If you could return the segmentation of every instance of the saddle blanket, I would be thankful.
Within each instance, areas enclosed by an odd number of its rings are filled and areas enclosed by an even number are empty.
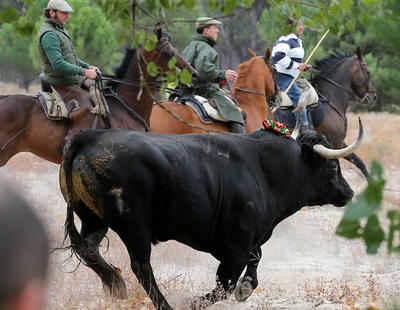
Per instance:
[[[187,106],[191,108],[199,117],[202,122],[206,124],[210,124],[215,120],[223,122],[230,122],[225,119],[219,114],[217,109],[213,105],[211,101],[205,98],[198,95],[192,96],[187,96],[179,98],[178,101],[183,103]]]

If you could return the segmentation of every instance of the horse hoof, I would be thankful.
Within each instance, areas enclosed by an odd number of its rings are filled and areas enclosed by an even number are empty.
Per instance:
[[[251,283],[252,278],[248,276],[244,277],[246,278],[240,278],[237,284],[235,289],[234,294],[236,301],[240,302],[244,302],[246,300],[252,295],[253,289]]]

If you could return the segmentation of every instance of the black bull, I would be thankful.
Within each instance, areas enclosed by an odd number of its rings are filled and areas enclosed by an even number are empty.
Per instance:
[[[103,260],[98,251],[98,246],[109,228],[113,229],[120,237],[128,249],[132,269],[157,309],[171,309],[156,283],[150,263],[151,243],[173,239],[199,250],[212,254],[220,263],[217,272],[217,286],[212,292],[194,301],[193,308],[202,308],[228,296],[235,290],[236,299],[242,301],[249,297],[258,284],[257,275],[257,266],[261,257],[261,247],[270,237],[275,226],[304,206],[331,204],[342,206],[353,197],[353,192],[341,173],[338,158],[352,153],[361,141],[362,129],[360,125],[359,139],[345,150],[346,154],[331,153],[325,137],[315,133],[303,133],[296,141],[277,133],[261,130],[249,135],[217,134],[191,135],[164,135],[115,130],[82,132],[74,136],[70,144],[66,147],[60,172],[60,183],[68,208],[66,234],[70,237],[73,250],[100,276],[105,286],[117,297],[126,297],[125,283],[119,274]],[[81,233],[77,231],[74,224],[73,211],[82,219]],[[246,274],[238,281],[239,277],[247,265]]]

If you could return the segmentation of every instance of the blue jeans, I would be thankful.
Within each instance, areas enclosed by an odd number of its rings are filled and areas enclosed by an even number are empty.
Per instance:
[[[287,74],[280,73],[278,72],[276,76],[276,82],[279,87],[281,91],[285,91],[293,79],[293,77]],[[296,108],[301,94],[301,91],[295,82],[292,87],[290,89],[287,94],[292,101],[293,103],[294,108]],[[309,125],[307,117],[307,113],[306,109],[304,109],[302,115],[302,121],[304,126],[308,126]],[[297,121],[298,116],[297,112],[295,115]]]

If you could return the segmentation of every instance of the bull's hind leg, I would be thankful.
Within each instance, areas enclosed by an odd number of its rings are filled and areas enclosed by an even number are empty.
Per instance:
[[[121,276],[117,273],[115,269],[106,262],[99,253],[99,247],[100,243],[106,235],[108,228],[95,214],[82,203],[79,203],[72,208],[78,215],[82,222],[81,233],[79,234],[73,227],[69,227],[73,222],[73,216],[72,209],[69,208],[66,225],[73,249],[88,267],[92,269],[101,279],[104,287],[106,291],[116,298],[127,298],[127,292],[125,283]]]
[[[240,279],[236,285],[235,292],[235,299],[240,302],[246,301],[248,297],[250,297],[254,289],[258,286],[257,269],[260,260],[262,255],[261,247],[257,247],[254,251],[250,253],[250,258],[247,267],[245,275]]]
[[[150,262],[151,246],[150,238],[147,236],[146,231],[145,224],[139,220],[134,221],[140,217],[130,217],[129,214],[124,214],[124,219],[115,224],[110,227],[116,231],[126,246],[131,260],[131,267],[139,282],[143,287],[157,310],[172,310],[172,309],[158,287],[153,272]]]

